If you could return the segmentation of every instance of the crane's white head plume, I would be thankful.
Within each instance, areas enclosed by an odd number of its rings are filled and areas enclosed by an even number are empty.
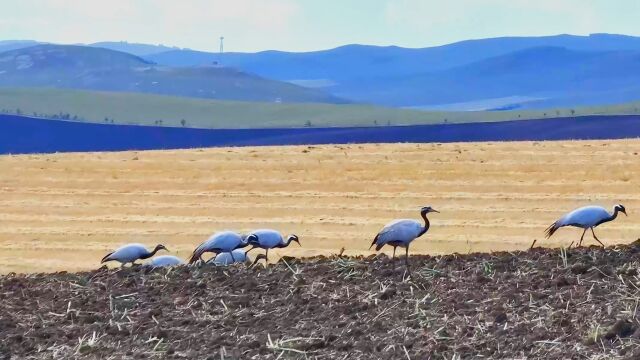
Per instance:
[[[301,245],[301,244],[297,235],[293,234],[292,234],[288,236],[288,239],[291,239],[291,241],[294,241],[299,244],[300,247]]]
[[[614,208],[614,210],[619,210],[617,211],[621,212],[627,216],[626,210],[624,206],[621,204],[617,204]]]
[[[251,245],[255,245],[259,243],[259,239],[257,235],[255,234],[251,234],[245,238],[244,241],[244,242],[249,244]]]

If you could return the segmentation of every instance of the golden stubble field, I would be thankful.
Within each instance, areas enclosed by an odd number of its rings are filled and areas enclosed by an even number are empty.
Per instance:
[[[264,226],[300,235],[303,247],[294,246],[273,253],[300,256],[335,253],[345,248],[345,254],[370,254],[368,248],[377,231],[390,220],[398,218],[419,218],[418,208],[428,204],[442,212],[431,216],[432,226],[428,234],[411,245],[413,253],[439,253],[525,249],[537,238],[538,245],[551,246],[568,245],[582,234],[579,229],[562,229],[550,241],[543,239],[543,229],[566,211],[583,204],[596,203],[609,207],[620,201],[627,207],[630,216],[599,227],[598,235],[606,243],[628,243],[640,237],[640,140],[628,141],[532,142],[444,144],[344,145],[205,149],[165,151],[0,156],[0,273],[90,269],[99,267],[100,258],[111,249],[128,242],[163,243],[177,256],[186,257],[195,246],[217,230],[230,229],[245,231]],[[587,245],[594,242],[587,236]]]

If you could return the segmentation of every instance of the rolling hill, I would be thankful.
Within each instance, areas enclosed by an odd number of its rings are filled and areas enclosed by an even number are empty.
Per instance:
[[[390,143],[425,143],[535,141],[601,139],[632,139],[640,137],[640,115],[596,116],[493,122],[399,126],[339,127],[201,129],[153,126],[116,125],[54,120],[0,114],[0,154],[107,151],[195,148],[226,146],[275,146],[288,145]]]
[[[440,123],[449,115],[452,122],[456,120],[471,120],[472,113],[453,113],[429,112],[364,105],[348,104],[341,105],[327,104],[297,104],[209,100],[161,95],[44,88],[24,88],[20,89],[0,88],[0,112],[50,118],[74,118],[78,121],[94,122],[119,124],[140,125],[155,125],[202,128],[252,128],[330,126],[355,126],[394,125]],[[496,119],[509,120],[507,112],[494,115]]]
[[[8,51],[37,45],[40,43],[39,42],[31,40],[0,40],[0,52]]]
[[[530,48],[541,47],[563,47],[571,50],[592,51],[640,50],[640,37],[606,34],[595,34],[588,36],[563,35],[538,37],[506,37],[464,41],[441,46],[421,48],[405,48],[394,46],[349,45],[327,50],[300,53],[277,51],[267,51],[255,53],[212,53],[185,49],[181,50],[175,49],[147,56],[148,59],[163,65],[178,66],[190,66],[206,64],[217,61],[226,66],[236,67],[245,71],[280,80],[311,79],[326,78],[336,80],[359,78],[386,77],[407,75],[445,70],[490,58]]]
[[[124,41],[106,41],[104,42],[99,42],[88,44],[88,46],[102,48],[129,53],[133,55],[140,56],[146,56],[158,53],[176,50],[182,50],[178,47],[171,47],[163,45],[157,45],[137,43],[131,43]]]
[[[352,100],[394,106],[418,106],[463,103],[452,108],[464,108],[464,103],[471,101],[495,103],[496,98],[524,97],[531,101],[511,103],[507,101],[496,107],[510,106],[532,108],[555,106],[565,107],[583,105],[606,104],[637,99],[636,88],[620,88],[620,79],[607,77],[607,68],[617,72],[629,64],[633,65],[634,51],[640,51],[640,38],[620,35],[595,34],[588,36],[563,35],[540,37],[509,37],[466,41],[435,47],[417,49],[356,45],[350,45],[323,51],[300,53],[269,51],[251,54],[245,53],[216,54],[189,50],[173,50],[146,57],[156,63],[177,66],[190,66],[214,61],[266,77],[324,89],[337,96]],[[482,73],[483,69],[506,71],[492,81]],[[512,62],[521,62],[528,65],[514,74]],[[588,84],[590,91],[568,92],[581,84]],[[544,79],[549,86],[540,86],[540,79]],[[581,70],[572,68],[577,63]]]
[[[202,98],[274,102],[302,102],[339,103],[344,101],[320,91],[278,81],[266,79],[231,68],[208,66],[181,68],[158,66],[151,62],[130,54],[102,48],[64,45],[39,45],[0,53],[0,87],[49,87],[148,93]]]
[[[87,122],[136,125],[154,125],[201,128],[347,127],[438,124],[484,122],[598,115],[640,115],[640,102],[636,102],[598,107],[581,107],[573,109],[561,109],[463,112],[445,111],[423,111],[356,104],[294,104],[211,100],[159,95],[44,88],[26,88],[20,89],[0,88],[0,113],[59,119],[59,118]]]
[[[596,104],[618,103],[638,99],[640,92],[640,51],[579,51],[556,47],[540,47],[527,49],[439,72],[418,74],[402,77],[364,80],[341,88],[340,95],[358,101],[368,101],[379,104],[401,106],[453,103],[462,103],[479,99],[490,99],[514,96],[525,96],[529,98],[520,106],[539,107],[547,107],[549,99],[557,104],[574,106],[577,102],[570,100],[582,97],[587,103]]]
[[[103,48],[123,50],[144,56],[127,59],[134,62],[115,71],[104,69],[97,71],[90,65],[62,78],[55,77],[65,73],[55,69],[54,76],[26,71],[12,77],[11,71],[1,68],[0,86],[52,86],[84,89],[150,93],[229,100],[338,103],[348,101],[389,106],[436,110],[478,110],[572,108],[580,106],[607,105],[637,100],[640,88],[637,75],[640,37],[606,34],[594,34],[587,36],[562,35],[538,37],[511,37],[471,40],[435,47],[413,49],[390,46],[349,45],[328,50],[299,53],[268,51],[256,53],[212,53],[155,45],[112,42],[95,43],[95,52],[110,51]],[[35,48],[14,50],[15,59]]]

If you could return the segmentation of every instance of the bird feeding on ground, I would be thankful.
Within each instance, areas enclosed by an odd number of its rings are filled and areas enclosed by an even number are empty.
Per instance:
[[[247,238],[248,243],[253,247],[246,252],[248,252],[256,248],[261,248],[266,250],[265,256],[268,260],[268,253],[269,249],[278,248],[284,248],[289,246],[292,241],[297,242],[301,246],[298,236],[294,234],[289,235],[286,241],[281,233],[275,230],[269,229],[259,229],[251,232]]]
[[[149,262],[144,264],[153,267],[163,267],[183,265],[186,263],[183,260],[175,256],[171,255],[163,255],[152,258]]]
[[[263,254],[258,254],[252,263],[250,257],[246,255],[246,252],[241,249],[236,249],[230,253],[226,252],[220,253],[215,256],[207,261],[206,264],[210,265],[223,266],[227,266],[232,264],[241,263],[251,264],[249,267],[253,267],[257,262],[263,259],[266,260],[266,256]],[[233,257],[230,255],[233,254]]]
[[[133,265],[136,260],[143,259],[147,259],[153,256],[160,250],[168,250],[164,245],[160,244],[156,245],[153,251],[149,252],[144,245],[136,243],[125,245],[119,248],[105,256],[100,262],[103,263],[110,261],[117,261],[121,263],[121,266],[123,266],[127,263],[131,263]]]
[[[571,226],[584,229],[578,245],[581,246],[585,234],[588,229],[590,229],[595,240],[599,242],[604,248],[604,244],[595,236],[594,228],[601,224],[612,221],[616,218],[619,212],[627,215],[625,207],[620,204],[615,205],[611,214],[604,208],[600,206],[589,206],[581,207],[570,212],[565,215],[548,227],[545,232],[546,238],[550,238],[560,227]]]
[[[430,224],[426,214],[433,212],[440,212],[428,206],[422,208],[420,212],[421,216],[424,221],[424,225],[418,221],[411,219],[402,219],[393,221],[389,223],[376,235],[370,247],[376,246],[375,250],[378,251],[386,245],[393,246],[393,254],[392,259],[394,259],[397,246],[398,247],[405,247],[406,256],[405,260],[407,268],[409,270],[408,254],[410,243],[417,238],[425,234],[429,230]]]
[[[234,257],[232,250],[243,248],[249,245],[246,239],[243,239],[242,235],[232,231],[222,231],[214,234],[207,240],[198,246],[194,251],[189,261],[189,264],[193,264],[198,260],[202,260],[202,255],[207,252],[211,252],[217,254],[225,252],[230,252],[233,259]]]
[[[223,252],[219,253],[215,256],[206,261],[207,264],[222,265],[229,265],[235,263],[243,263],[249,261],[249,257],[245,254],[247,253],[242,249],[236,249],[231,252]]]

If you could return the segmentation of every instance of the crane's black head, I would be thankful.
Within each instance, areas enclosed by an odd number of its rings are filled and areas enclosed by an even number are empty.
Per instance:
[[[621,212],[627,216],[626,210],[624,206],[621,204],[617,204],[614,208],[614,209],[619,211],[620,212]]]
[[[432,212],[436,212],[438,213],[440,212],[434,209],[430,206],[426,206],[421,209],[421,213],[423,216],[427,214]]]
[[[164,245],[160,244],[158,244],[157,246],[156,244],[155,250],[156,252],[160,250],[165,250],[169,252],[169,251]]]
[[[292,241],[294,241],[299,244],[300,247],[301,245],[301,244],[297,235],[293,234],[292,234],[288,236],[288,240],[289,239]]]
[[[267,258],[265,254],[258,254],[251,265],[249,267],[251,268],[255,266],[260,260],[264,260],[267,261]]]
[[[259,239],[257,235],[255,234],[250,234],[250,235],[246,237],[245,242],[250,245],[256,245],[259,243]]]

